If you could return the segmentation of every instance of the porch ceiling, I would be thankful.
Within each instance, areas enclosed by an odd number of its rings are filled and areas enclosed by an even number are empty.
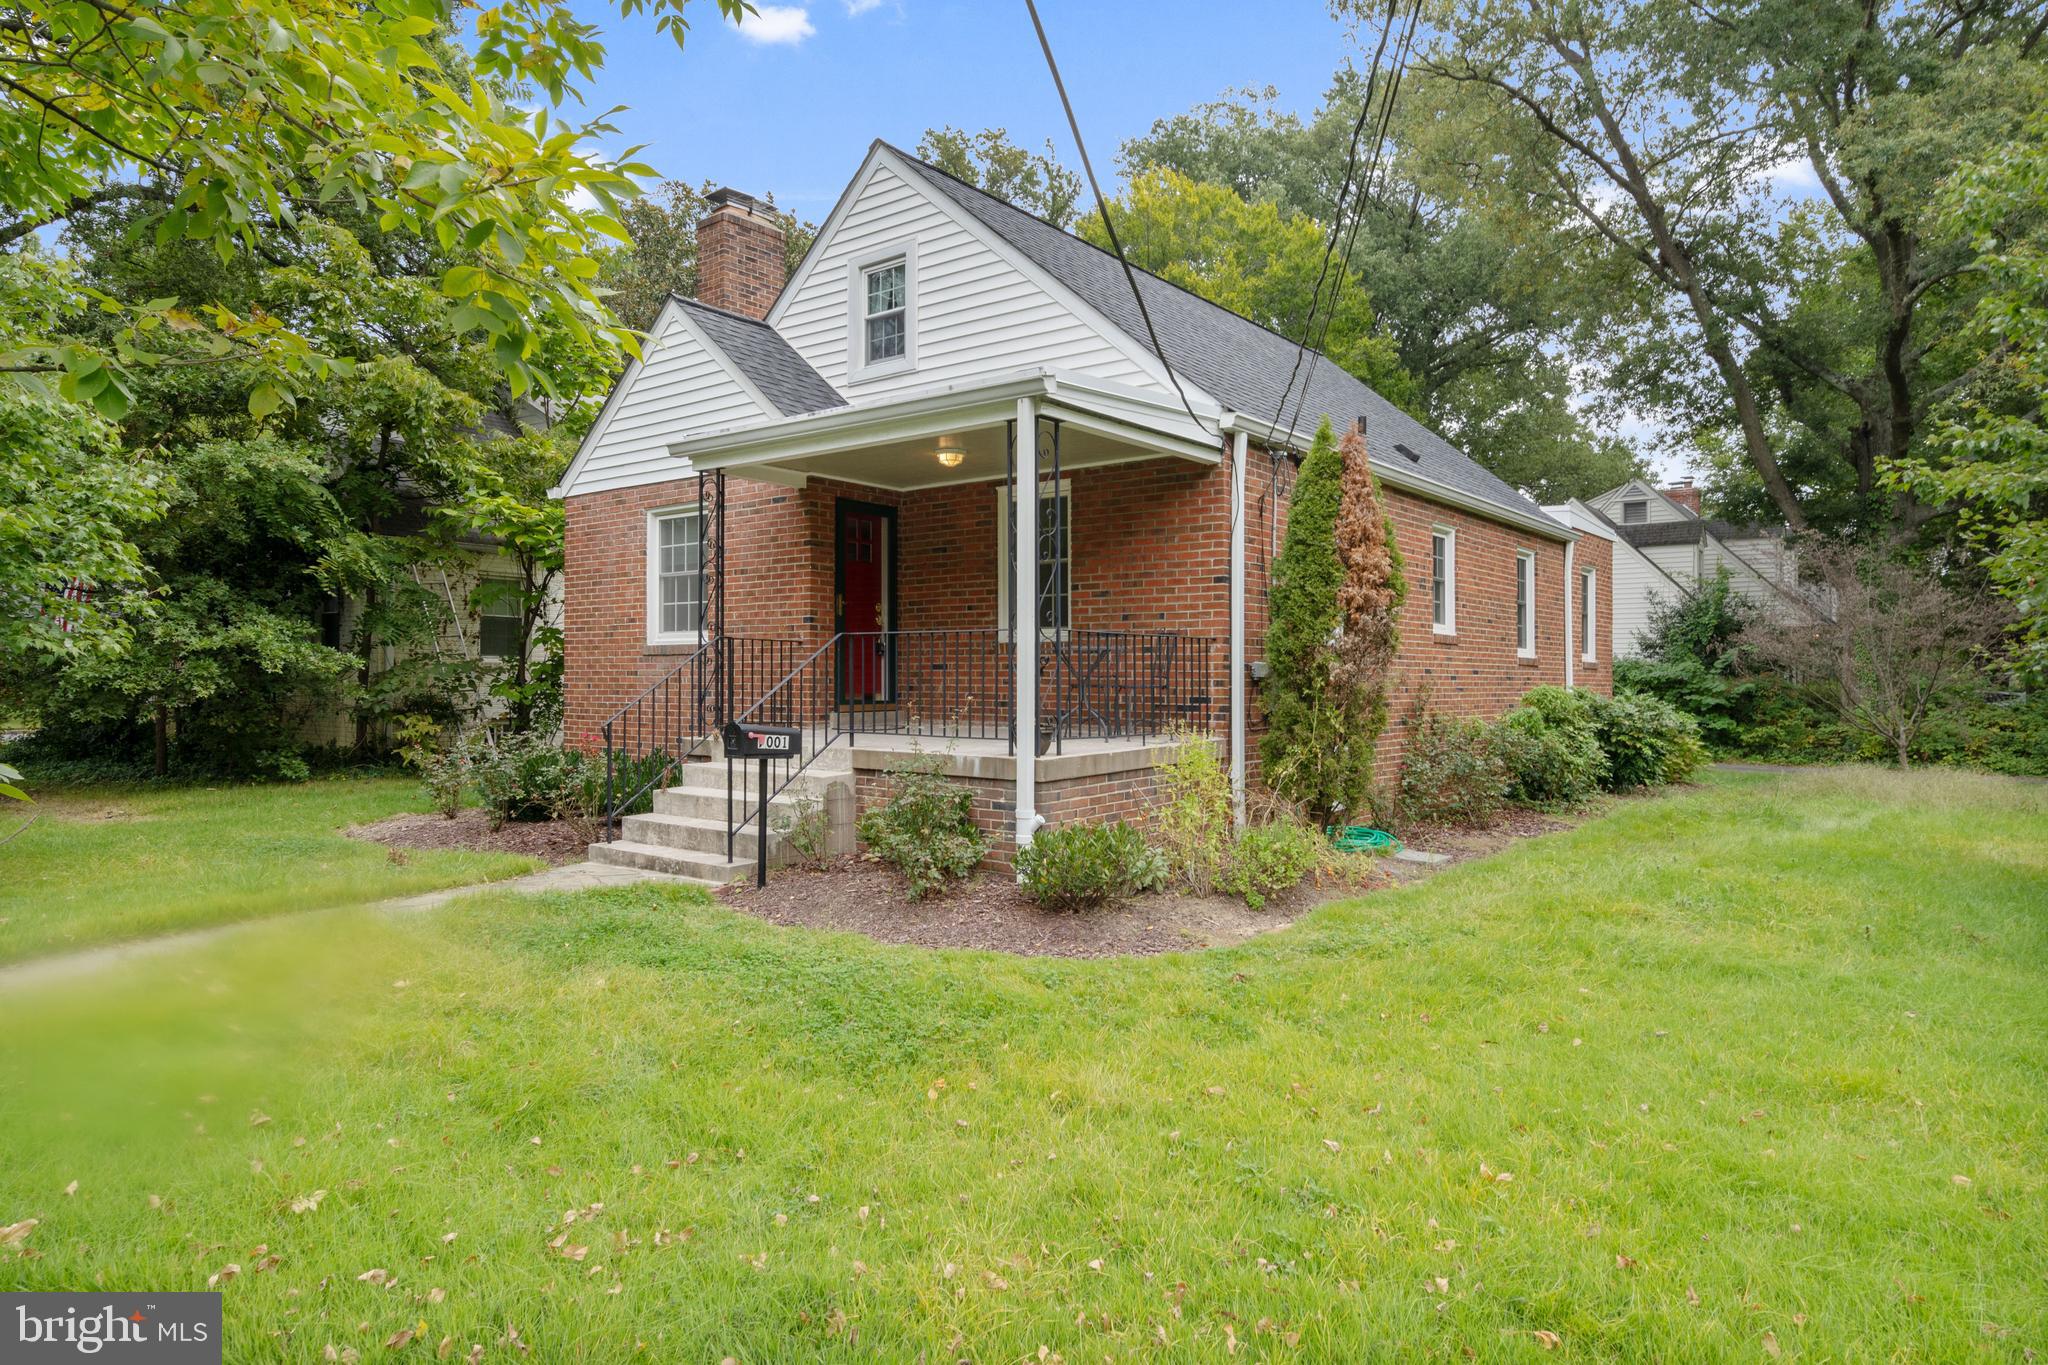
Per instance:
[[[1002,385],[910,396],[903,400],[828,412],[681,441],[670,449],[703,470],[724,469],[753,478],[799,486],[816,476],[898,491],[1003,480],[1007,472],[1008,423],[1016,416],[1018,396],[1036,396],[1041,420],[1041,468],[1049,468],[1051,424],[1058,423],[1062,471],[1172,457],[1211,465],[1220,461],[1220,440],[1162,419],[1153,402],[1133,403],[1129,390],[1083,389],[1045,375]],[[960,451],[962,460],[950,469],[937,459],[942,448]]]

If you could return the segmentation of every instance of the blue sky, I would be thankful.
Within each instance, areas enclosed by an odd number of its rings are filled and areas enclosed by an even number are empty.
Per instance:
[[[620,146],[645,142],[644,159],[665,175],[693,182],[708,179],[756,194],[773,192],[780,204],[811,220],[822,219],[876,136],[912,149],[927,126],[1005,127],[1018,142],[1037,147],[1050,136],[1065,162],[1079,169],[1060,107],[1040,55],[1023,0],[814,0],[758,5],[760,15],[738,30],[720,18],[712,0],[691,0],[691,33],[682,52],[645,17],[621,19],[613,6],[589,4],[585,16],[605,30],[608,60],[587,95],[592,110],[623,103]],[[1040,0],[1040,8],[1100,175],[1113,178],[1116,148],[1155,121],[1239,85],[1276,86],[1284,106],[1306,112],[1316,105],[1332,71],[1356,50],[1346,26],[1331,18],[1323,0],[1091,3],[1087,0]]]

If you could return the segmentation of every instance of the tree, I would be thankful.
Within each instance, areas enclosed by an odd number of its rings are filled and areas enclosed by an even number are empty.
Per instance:
[[[471,46],[453,41],[436,4],[309,5],[297,0],[204,0],[169,6],[134,0],[28,0],[0,20],[0,247],[23,241],[91,207],[121,203],[142,208],[158,241],[202,241],[223,259],[266,255],[308,215],[346,205],[385,232],[416,238],[462,256],[432,282],[430,300],[451,336],[476,341],[516,395],[548,380],[535,364],[543,321],[583,341],[631,347],[632,337],[603,311],[591,251],[604,237],[625,237],[615,213],[647,167],[606,159],[592,148],[614,130],[602,117],[578,124],[553,115],[603,61],[596,28],[559,0],[499,0],[479,8]],[[121,323],[90,346],[29,334],[0,363],[5,373],[58,376],[65,396],[93,402],[112,417],[126,410],[135,372],[164,362],[156,345],[167,331],[203,338],[207,359],[237,358],[264,371],[247,398],[258,413],[289,404],[339,373],[338,361],[285,318],[158,297],[134,302],[94,298]],[[626,13],[648,8],[680,45],[685,0],[617,0]],[[716,0],[722,14],[737,20],[744,0]]]
[[[509,728],[516,733],[553,729],[561,718],[563,674],[561,626],[548,616],[554,590],[564,569],[564,508],[547,494],[567,467],[569,453],[551,434],[528,433],[492,444],[488,461],[460,501],[438,510],[443,527],[454,536],[483,536],[495,542],[516,567],[517,578],[505,584],[486,580],[472,592],[469,605],[474,612],[492,605],[510,605],[516,610],[517,634],[510,653],[490,671],[489,692],[506,703]]]
[[[1396,105],[1387,152],[1357,203],[1355,226],[1344,231],[1346,258],[1403,370],[1414,381],[1416,411],[1483,466],[1545,502],[1602,492],[1641,471],[1640,461],[1624,442],[1597,431],[1593,415],[1576,403],[1569,345],[1579,327],[1595,333],[1608,305],[1598,284],[1560,267],[1559,233],[1534,230],[1511,235],[1463,204],[1458,171],[1472,159],[1472,148],[1436,138],[1427,112],[1406,98]],[[1148,134],[1124,143],[1121,160],[1128,177],[1169,169],[1197,182],[1228,186],[1246,201],[1276,205],[1283,219],[1304,221],[1324,233],[1334,214],[1366,81],[1355,71],[1341,70],[1309,121],[1276,108],[1277,91],[1244,89],[1154,124]]]
[[[2024,135],[1957,175],[1944,194],[1942,208],[1955,228],[1978,239],[1989,286],[1970,325],[1973,339],[1989,358],[1979,372],[1939,411],[1931,447],[1890,471],[1895,482],[1917,488],[1924,500],[1957,505],[1963,534],[1970,547],[1983,553],[1986,573],[2017,610],[2023,665],[2037,678],[2048,674],[2048,115],[2036,115]]]
[[[623,204],[619,216],[631,242],[604,254],[600,283],[612,292],[606,303],[626,325],[642,332],[650,327],[670,295],[696,296],[696,227],[706,210],[706,198],[715,186],[709,181],[694,189],[681,180],[665,180],[651,193]],[[785,275],[792,275],[810,248],[817,225],[778,213],[785,236]]]
[[[1873,6],[1841,0],[1744,0],[1713,6],[1682,0],[1591,0],[1535,8],[1510,0],[1464,0],[1444,18],[1441,37],[1420,65],[1431,79],[1440,134],[1478,149],[1468,195],[1508,232],[1565,214],[1588,235],[1575,274],[1608,281],[1626,321],[1601,339],[1627,391],[1739,450],[1769,506],[1788,523],[1912,533],[1941,510],[1903,488],[1887,503],[1880,475],[1924,434],[1927,413],[1980,362],[1957,345],[1976,270],[1970,244],[1929,217],[1933,188],[1950,166],[2014,132],[2019,118],[2044,98],[2038,24],[2022,9],[1948,0],[1923,6]],[[1819,199],[1787,212],[1776,187],[1789,169],[1813,177]]]
[[[1839,715],[1846,724],[1891,746],[1901,768],[1907,767],[1914,742],[1937,704],[1975,678],[1980,660],[1998,643],[2009,621],[2004,611],[1980,594],[1956,591],[1939,573],[1886,550],[1834,542],[1806,547],[1802,565],[1829,585],[1835,602],[1832,616],[1801,613],[1756,613],[1739,637],[1753,667],[1773,671]]]
[[[1111,203],[1119,235],[1130,262],[1283,335],[1300,338],[1308,321],[1310,302],[1322,277],[1325,245],[1323,232],[1307,218],[1284,219],[1274,203],[1249,203],[1224,186],[1194,182],[1170,169],[1132,175],[1123,198]],[[1323,343],[1326,357],[1401,405],[1414,402],[1414,384],[1401,370],[1391,343],[1376,331],[1372,301],[1356,277],[1347,277]],[[1098,218],[1084,220],[1080,235],[1106,250],[1109,240]],[[1325,301],[1332,289],[1323,283]],[[1291,422],[1295,413],[1279,414]]]
[[[941,170],[1039,216],[1065,231],[1075,222],[1082,186],[1081,176],[1060,163],[1049,139],[1042,155],[1011,143],[1005,128],[986,129],[974,134],[948,126],[927,130],[917,146],[917,156]]]
[[[1371,472],[1365,435],[1354,427],[1340,443],[1344,474],[1334,540],[1343,575],[1338,594],[1339,629],[1331,670],[1331,685],[1350,715],[1359,740],[1369,747],[1383,730],[1386,718],[1386,697],[1399,644],[1398,617],[1408,591],[1394,529]]]
[[[1375,743],[1385,720],[1385,668],[1397,643],[1391,620],[1405,594],[1399,559],[1373,490],[1363,440],[1354,430],[1340,447],[1326,418],[1320,425],[1294,485],[1282,551],[1275,563],[1266,651],[1269,674],[1261,697],[1268,728],[1260,743],[1265,782],[1277,793],[1306,807],[1322,823],[1361,807],[1369,792]]]

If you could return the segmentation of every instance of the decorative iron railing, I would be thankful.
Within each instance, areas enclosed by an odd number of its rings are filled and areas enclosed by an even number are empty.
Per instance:
[[[803,659],[753,704],[736,707],[734,722],[801,727],[801,752],[770,760],[765,790],[749,787],[728,755],[728,858],[739,834],[764,818],[770,803],[826,749],[865,734],[942,739],[1003,739],[1015,751],[1015,652],[1006,632],[986,629],[855,632],[837,634]],[[1040,640],[1037,753],[1059,752],[1069,740],[1151,739],[1181,728],[1204,730],[1212,724],[1218,687],[1215,639],[1174,633],[1067,630]]]
[[[705,643],[684,657],[673,669],[606,720],[601,727],[606,769],[603,809],[603,838],[614,839],[620,817],[642,810],[656,788],[668,784],[680,764],[702,754],[738,705],[751,703],[787,675],[804,646],[797,640],[725,636]]]

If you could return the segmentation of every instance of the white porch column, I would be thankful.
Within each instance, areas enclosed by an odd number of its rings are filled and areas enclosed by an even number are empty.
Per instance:
[[[1246,823],[1246,756],[1247,678],[1245,628],[1246,588],[1246,539],[1245,514],[1247,434],[1241,431],[1234,436],[1231,455],[1229,525],[1229,619],[1228,662],[1230,673],[1229,710],[1230,779],[1235,823],[1241,828]]]
[[[1041,821],[1035,807],[1035,759],[1039,725],[1037,710],[1038,678],[1037,574],[1039,537],[1038,526],[1039,477],[1037,443],[1037,404],[1033,397],[1022,397],[1017,404],[1014,471],[1012,545],[1015,577],[1012,586],[1016,745],[1015,768],[1015,842],[1020,850],[1030,843]]]

